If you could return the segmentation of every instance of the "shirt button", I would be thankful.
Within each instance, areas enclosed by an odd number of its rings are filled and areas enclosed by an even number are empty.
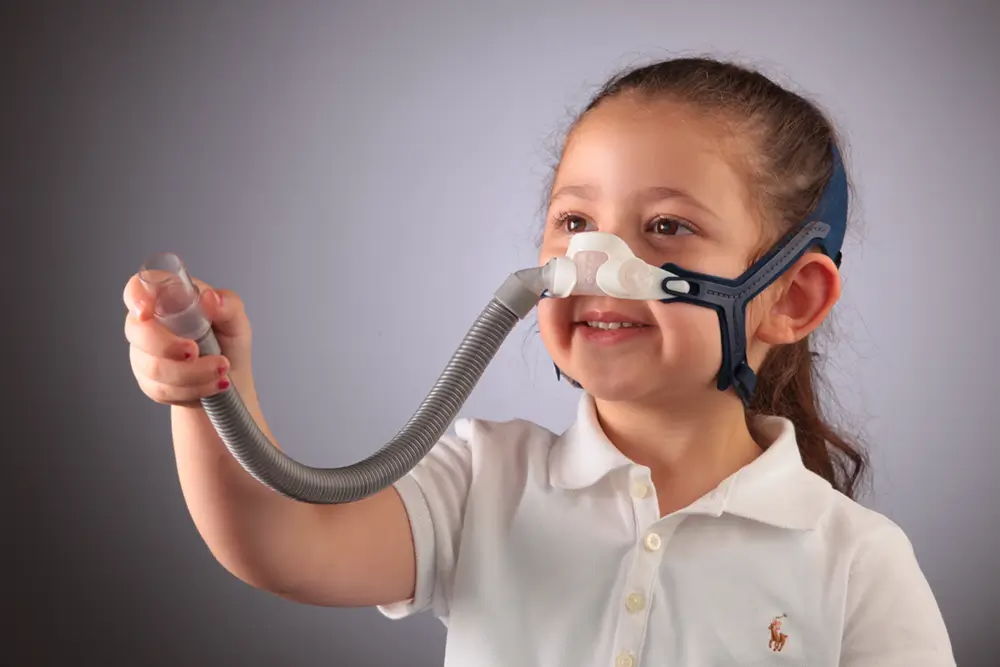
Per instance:
[[[649,488],[647,484],[643,482],[637,482],[632,485],[631,493],[633,497],[638,500],[646,498],[649,493]]]
[[[660,537],[657,533],[650,533],[645,537],[644,542],[645,547],[648,551],[655,552],[662,546],[662,541]]]
[[[643,609],[645,602],[644,596],[640,593],[635,593],[627,596],[625,603],[627,610],[634,613]]]
[[[615,663],[615,667],[634,667],[635,663],[635,660],[631,653],[627,652],[622,652],[616,659]]]

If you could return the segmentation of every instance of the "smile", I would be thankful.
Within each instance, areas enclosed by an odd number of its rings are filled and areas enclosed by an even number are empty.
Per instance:
[[[596,312],[592,311],[583,315],[579,320],[574,323],[573,329],[582,340],[590,344],[595,344],[603,346],[622,344],[647,338],[651,332],[657,332],[657,327],[621,313]]]
[[[587,327],[604,330],[614,330],[622,328],[644,327],[648,325],[631,322],[616,322],[594,321],[589,321],[584,323]]]

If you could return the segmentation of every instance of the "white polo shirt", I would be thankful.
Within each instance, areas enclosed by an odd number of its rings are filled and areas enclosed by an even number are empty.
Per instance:
[[[649,470],[628,460],[608,440],[599,427],[591,397],[583,395],[575,424],[560,436],[529,422],[457,421],[456,436],[446,436],[416,468],[396,484],[410,518],[416,549],[417,574],[415,599],[379,608],[390,619],[429,609],[448,626],[445,667],[690,667],[792,665],[815,667],[955,667],[946,627],[907,537],[892,521],[844,497],[802,464],[791,422],[775,417],[762,419],[760,427],[772,443],[763,454],[688,508],[661,518]]]

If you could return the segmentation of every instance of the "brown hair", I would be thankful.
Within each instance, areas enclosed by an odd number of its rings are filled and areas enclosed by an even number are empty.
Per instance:
[[[766,224],[761,253],[791,227],[802,222],[817,204],[833,171],[832,147],[838,141],[832,124],[815,104],[784,88],[762,74],[739,65],[708,58],[681,58],[657,62],[621,72],[606,82],[571,125],[570,132],[592,110],[607,100],[627,95],[643,99],[666,99],[689,105],[714,120],[718,120],[742,148],[752,147],[739,156],[759,218]],[[756,389],[748,410],[748,418],[761,413],[789,418],[795,425],[799,450],[807,468],[830,482],[838,491],[853,499],[868,468],[868,459],[861,444],[835,429],[824,416],[818,391],[822,378],[816,363],[821,359],[808,337],[797,343],[773,349],[759,369]]]

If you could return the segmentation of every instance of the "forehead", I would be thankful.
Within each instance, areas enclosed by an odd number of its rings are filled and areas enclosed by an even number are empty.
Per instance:
[[[644,189],[660,187],[675,188],[689,193],[721,220],[740,220],[748,216],[748,200],[746,184],[734,160],[737,142],[729,132],[728,125],[684,105],[668,101],[647,101],[627,96],[607,101],[585,115],[569,136],[554,182],[556,188],[568,185],[588,185],[600,191],[606,199],[624,197]]]

